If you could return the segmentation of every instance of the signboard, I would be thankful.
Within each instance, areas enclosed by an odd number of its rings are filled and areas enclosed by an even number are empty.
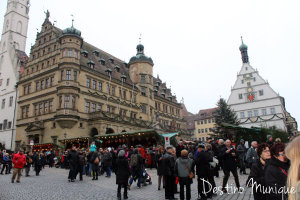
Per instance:
[[[159,134],[164,137],[165,143],[165,147],[170,146],[170,141],[171,137],[176,136],[174,135],[178,135],[178,132],[174,133],[170,133],[162,134]]]
[[[165,145],[166,147],[170,145],[170,142],[169,137],[165,137]]]
[[[34,146],[32,145],[34,145],[34,140],[30,140],[30,145]]]

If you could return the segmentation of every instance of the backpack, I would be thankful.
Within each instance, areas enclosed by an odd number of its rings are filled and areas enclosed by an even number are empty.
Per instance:
[[[97,156],[94,161],[94,164],[97,165],[98,165],[100,161],[98,157],[99,156]]]
[[[130,164],[130,166],[134,167],[138,165],[138,155],[137,154],[133,154],[131,157]]]

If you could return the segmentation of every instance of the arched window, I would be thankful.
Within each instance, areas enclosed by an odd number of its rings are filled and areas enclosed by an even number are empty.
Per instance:
[[[6,26],[5,30],[7,31],[9,27],[9,20],[6,21]]]
[[[111,128],[106,128],[106,134],[110,134],[114,133],[114,130]]]
[[[17,23],[17,31],[18,33],[22,33],[22,23],[23,22],[19,21]]]

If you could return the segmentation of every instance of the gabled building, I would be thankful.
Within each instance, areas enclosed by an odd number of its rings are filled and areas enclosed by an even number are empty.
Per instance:
[[[194,131],[195,138],[196,140],[207,141],[208,138],[213,136],[215,133],[214,134],[215,124],[215,117],[217,110],[217,108],[212,108],[208,109],[200,110],[198,114],[196,119],[194,120],[195,132]]]
[[[48,11],[41,30],[37,35],[35,44],[32,46],[29,59],[18,83],[19,99],[17,122],[16,146],[28,147],[30,140],[34,141],[34,148],[45,149],[52,148],[56,145],[68,147],[69,143],[74,142],[81,147],[87,147],[89,139],[97,135],[153,129],[159,132],[175,132],[185,130],[185,122],[181,113],[182,108],[169,88],[158,78],[153,77],[153,60],[144,54],[144,47],[141,43],[137,45],[137,54],[127,63],[108,53],[86,42],[83,38],[80,31],[73,26],[63,30],[56,27],[49,21],[49,13]]]
[[[16,84],[19,77],[19,73],[22,73],[24,66],[23,66],[27,59],[27,56],[25,52],[28,24],[29,16],[28,17],[29,9],[29,1],[9,0],[7,2],[7,9],[4,18],[3,28],[0,45],[0,115],[0,142],[7,149],[14,150],[14,140],[16,132],[17,104],[18,92],[17,94]]]
[[[248,47],[243,42],[239,48],[241,53],[242,59],[243,64],[241,69],[237,76],[237,80],[231,90],[231,93],[228,100],[228,103],[235,112],[240,122],[240,125],[247,128],[254,127],[274,127],[280,129],[284,131],[288,131],[286,114],[287,112],[284,103],[284,99],[276,92],[272,89],[268,82],[263,79],[257,70],[253,68],[250,64],[248,54]]]

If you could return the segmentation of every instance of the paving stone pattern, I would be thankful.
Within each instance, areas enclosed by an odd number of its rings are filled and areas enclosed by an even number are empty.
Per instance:
[[[100,176],[98,181],[92,181],[90,177],[84,176],[82,181],[77,180],[71,184],[67,180],[68,170],[44,167],[46,168],[41,171],[40,176],[35,176],[32,170],[30,172],[31,176],[29,177],[21,176],[21,183],[11,183],[11,174],[7,175],[0,175],[0,200],[77,200],[113,200],[117,199],[117,188],[115,176],[113,173],[111,178],[107,178],[104,176]],[[135,182],[132,185],[131,190],[127,193],[130,200],[164,200],[164,190],[157,191],[157,179],[156,170],[152,169],[147,171],[152,178],[152,185],[148,185],[138,189]],[[214,196],[212,200],[253,200],[253,196],[251,193],[251,188],[244,187],[248,175],[240,175],[239,178],[241,184],[245,190],[243,193],[226,194]],[[197,182],[195,178],[192,187],[192,200],[197,199]],[[222,183],[223,173],[220,173],[220,177],[215,179],[217,186],[221,186]],[[234,186],[233,176],[231,174],[228,184]],[[179,199],[179,193],[174,196]]]

